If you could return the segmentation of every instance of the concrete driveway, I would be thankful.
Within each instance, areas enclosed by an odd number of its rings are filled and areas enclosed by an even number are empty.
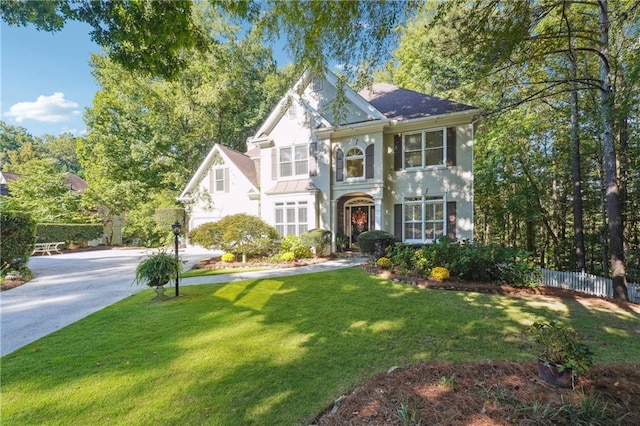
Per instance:
[[[136,266],[149,250],[135,250],[113,249],[32,257],[28,265],[34,273],[34,279],[19,287],[0,293],[0,357],[10,353],[21,347],[146,288],[132,284]],[[213,256],[215,252],[194,248],[180,249],[180,259],[187,261],[186,268],[190,268],[197,260]]]

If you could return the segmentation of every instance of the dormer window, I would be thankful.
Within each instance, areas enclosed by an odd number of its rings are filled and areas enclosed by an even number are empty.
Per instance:
[[[362,150],[357,147],[353,147],[348,150],[345,155],[346,175],[347,178],[364,178],[364,154]]]

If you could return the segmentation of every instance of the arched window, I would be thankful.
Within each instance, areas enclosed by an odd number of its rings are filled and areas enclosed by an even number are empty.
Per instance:
[[[345,169],[347,178],[364,178],[364,153],[360,148],[356,147],[352,147],[346,152],[345,159]]]

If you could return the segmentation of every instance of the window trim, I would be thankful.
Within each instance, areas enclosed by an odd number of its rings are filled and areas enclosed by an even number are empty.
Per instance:
[[[225,192],[225,168],[223,167],[215,167],[213,168],[214,178],[214,193],[221,193]],[[222,173],[221,174],[221,179],[218,178],[218,172]],[[221,189],[218,188],[221,183]]]
[[[446,196],[442,195],[423,195],[425,196],[407,197],[403,199],[402,208],[402,241],[409,243],[433,243],[438,239],[447,235],[447,217],[447,201]],[[421,227],[421,239],[407,238],[406,227],[406,223],[420,223]],[[427,206],[432,206],[440,204],[442,208],[442,216],[441,220],[427,220]],[[420,205],[420,220],[407,222],[406,220],[407,206],[415,206]],[[429,223],[431,229],[434,229],[434,224],[441,223],[442,234],[440,237],[429,239],[425,238],[426,233]]]
[[[363,149],[357,146],[352,146],[345,151],[343,163],[344,167],[344,181],[360,181],[365,180],[366,157],[365,152]],[[351,161],[360,160],[362,164],[361,167],[361,172],[360,176],[350,176],[348,162]],[[350,151],[358,150],[360,154],[356,155],[348,155]]]
[[[414,170],[445,168],[447,167],[447,144],[448,132],[446,127],[442,127],[438,128],[425,129],[417,131],[404,133],[402,135],[402,168],[409,171]],[[442,143],[440,146],[442,154],[441,162],[437,164],[427,165],[428,151],[433,151],[439,148],[437,147],[427,147],[427,134],[438,132],[442,133]],[[421,158],[420,165],[416,166],[409,166],[407,163],[407,142],[407,138],[416,135],[420,135],[421,148],[420,149]],[[415,149],[410,152],[416,152],[419,150]]]
[[[274,226],[278,232],[280,239],[288,235],[294,235],[299,236],[303,233],[309,230],[309,213],[310,203],[307,201],[283,201],[274,203]],[[293,209],[294,219],[291,223],[288,219],[287,210],[289,209]],[[278,221],[278,211],[282,211],[282,221]],[[304,210],[305,220],[301,222],[301,210]],[[291,226],[295,227],[295,232],[293,233],[288,232]]]
[[[278,147],[277,151],[278,153],[277,157],[278,163],[277,169],[278,173],[278,178],[297,178],[301,176],[309,176],[309,161],[310,157],[309,152],[309,144],[297,144],[286,146]],[[285,150],[289,150],[291,154],[290,160],[286,162],[283,162],[282,157],[282,152]],[[284,175],[281,168],[285,165],[289,165],[291,169],[291,174]],[[297,166],[304,164],[304,171],[300,173],[297,173]],[[304,159],[296,159],[296,153],[304,153]]]

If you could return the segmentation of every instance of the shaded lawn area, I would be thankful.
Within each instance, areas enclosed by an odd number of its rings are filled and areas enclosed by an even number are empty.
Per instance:
[[[231,268],[207,269],[192,269],[181,273],[180,276],[182,278],[217,275],[228,274],[244,273],[248,272],[261,271],[269,268],[263,267],[229,267]]]
[[[522,332],[532,321],[557,319],[577,329],[594,347],[597,363],[640,362],[640,318],[633,311],[591,309],[575,301],[531,296],[524,298],[421,289],[375,277],[358,268],[272,279],[261,279],[224,284],[183,287],[179,300],[152,301],[153,290],[143,291],[2,358],[1,362],[2,424],[307,424],[336,398],[374,375],[393,366],[406,366],[418,362],[533,361],[524,344]]]

